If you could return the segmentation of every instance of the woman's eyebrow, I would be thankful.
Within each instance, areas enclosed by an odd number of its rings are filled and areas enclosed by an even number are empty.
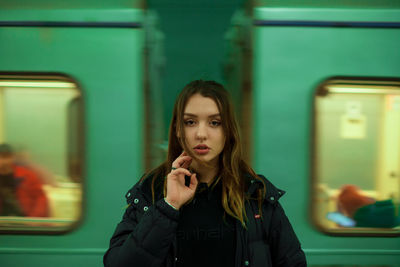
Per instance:
[[[184,116],[198,117],[198,115],[190,113],[184,113]],[[220,113],[216,113],[216,114],[209,115],[208,117],[220,117],[221,116]]]

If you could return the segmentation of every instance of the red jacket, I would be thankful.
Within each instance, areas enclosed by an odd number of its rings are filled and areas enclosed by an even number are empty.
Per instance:
[[[25,216],[32,217],[49,217],[49,207],[47,198],[42,188],[42,184],[40,180],[35,173],[31,170],[25,167],[21,166],[13,166],[14,171],[13,174],[14,178],[16,181],[16,197],[21,209]],[[2,207],[2,203],[0,203],[0,211]]]

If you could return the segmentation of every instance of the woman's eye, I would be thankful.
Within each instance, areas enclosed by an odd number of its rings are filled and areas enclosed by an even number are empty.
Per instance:
[[[188,120],[184,121],[184,124],[188,126],[191,126],[195,124],[196,123],[192,120]]]
[[[214,126],[220,126],[221,124],[221,122],[219,121],[213,120],[215,121],[211,121],[211,125]]]

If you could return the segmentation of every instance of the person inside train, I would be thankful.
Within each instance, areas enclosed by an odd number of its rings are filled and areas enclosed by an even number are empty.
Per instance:
[[[109,248],[103,258],[105,267],[128,266],[173,266],[186,267],[205,266],[209,267],[232,266],[275,266],[296,267],[306,266],[306,258],[296,235],[278,200],[284,193],[263,176],[256,174],[243,158],[239,131],[229,95],[222,85],[214,81],[195,80],[189,83],[183,89],[176,100],[169,130],[169,140],[167,160],[158,167],[146,174],[126,194],[128,206],[111,239]]]
[[[48,200],[42,188],[42,184],[36,173],[28,168],[15,164],[15,156],[12,147],[8,144],[2,143],[4,144],[0,144],[0,216],[18,216],[41,217],[48,217],[49,213]]]
[[[341,187],[338,197],[337,206],[340,213],[354,220],[356,227],[369,227],[390,228],[395,227],[400,225],[400,208],[390,199],[378,201],[364,194],[360,188],[352,184],[348,184]]]
[[[27,148],[23,147],[19,147],[14,153],[14,163],[19,166],[23,166],[33,171],[37,176],[40,180],[43,185],[49,185],[53,187],[57,187],[58,183],[53,173],[52,173],[44,167],[37,163],[33,160],[29,150]]]

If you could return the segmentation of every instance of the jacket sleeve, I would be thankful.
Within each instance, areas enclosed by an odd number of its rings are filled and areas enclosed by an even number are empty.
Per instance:
[[[301,245],[281,205],[277,202],[275,203],[275,207],[274,211],[272,215],[272,219],[269,238],[270,238],[269,245],[270,243],[271,254],[274,267],[307,267],[306,259],[305,255],[301,247]]]
[[[104,266],[109,267],[124,267],[128,266],[137,267],[147,266],[158,267],[162,265],[167,256],[169,250],[174,238],[178,222],[179,212],[168,206],[162,198],[153,205],[147,208],[143,195],[138,190],[139,185],[137,185],[127,193],[129,194],[128,202],[129,206],[126,211],[121,222],[118,225],[111,239],[109,248],[103,258]]]

